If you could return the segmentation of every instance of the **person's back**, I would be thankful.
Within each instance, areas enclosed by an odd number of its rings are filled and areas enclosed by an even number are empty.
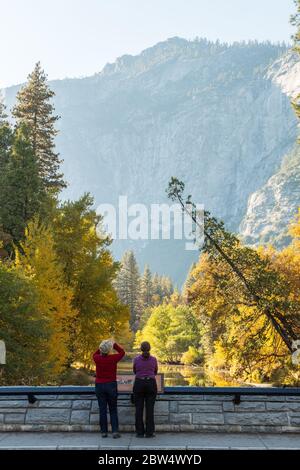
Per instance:
[[[147,342],[143,342],[141,345],[142,354],[136,357],[133,363],[133,370],[136,376],[133,391],[136,410],[136,429],[137,437],[143,437],[145,433],[147,437],[153,437],[155,428],[154,421],[154,408],[157,392],[156,376],[158,371],[158,366],[156,358],[150,355],[150,351],[151,345]],[[143,414],[144,410],[144,404],[146,409],[146,426],[144,426]]]
[[[155,377],[157,373],[158,367],[157,360],[154,356],[150,355],[146,357],[142,354],[141,354],[134,359],[134,363],[133,368],[135,375],[136,373],[136,378],[143,378],[147,377],[155,379]]]
[[[96,365],[96,380],[95,378],[96,395],[98,400],[100,415],[100,427],[103,437],[107,437],[108,428],[107,417],[107,406],[109,407],[113,437],[115,438],[120,437],[118,430],[117,396],[117,379],[116,381],[117,364],[123,357],[126,353],[118,344],[108,340],[101,343],[98,350],[92,355]],[[112,348],[116,350],[118,354],[109,354]]]
[[[113,347],[117,352],[117,354],[108,354],[104,355],[98,350],[94,353],[93,358],[96,365],[96,378],[95,383],[105,383],[112,382],[116,381],[117,363],[122,359],[125,354],[125,352],[118,344],[114,343]]]

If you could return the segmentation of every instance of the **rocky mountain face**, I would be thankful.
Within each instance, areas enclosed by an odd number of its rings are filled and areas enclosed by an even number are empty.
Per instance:
[[[265,244],[271,243],[278,247],[283,247],[289,242],[288,229],[289,225],[296,215],[300,206],[300,150],[296,146],[284,159],[279,170],[267,181],[265,185],[250,196],[246,214],[240,226],[240,231],[245,242],[252,245]]]
[[[49,83],[56,94],[55,102],[56,110],[61,116],[57,146],[64,161],[63,169],[69,183],[64,198],[76,198],[85,191],[90,191],[95,197],[95,204],[106,203],[116,204],[119,195],[128,195],[128,203],[154,203],[167,202],[165,192],[169,178],[174,175],[185,181],[188,193],[193,194],[195,201],[201,203],[215,215],[224,219],[230,229],[237,230],[242,222],[243,231],[253,230],[243,216],[248,213],[251,196],[262,188],[281,169],[282,157],[290,152],[295,143],[297,124],[288,96],[299,76],[299,65],[296,59],[285,47],[268,43],[237,43],[230,46],[204,40],[190,41],[174,38],[146,50],[137,56],[123,56],[92,77],[54,81]],[[170,275],[181,285],[190,265],[197,255],[184,249],[183,242],[176,240],[135,241],[117,240],[113,244],[114,253],[119,257],[125,249],[134,248],[141,264],[148,262],[152,270]],[[8,108],[13,105],[18,86],[5,89],[5,97]]]
[[[294,148],[284,157],[278,171],[257,191],[252,194],[249,198],[246,213],[242,222],[239,230],[245,242],[256,245],[271,243],[278,247],[282,247],[289,242],[288,229],[289,225],[297,213],[300,206],[300,148],[299,144],[295,144]],[[300,64],[296,55],[289,52],[273,64],[268,70],[266,76],[279,86],[284,93],[291,99],[296,99],[300,92]]]

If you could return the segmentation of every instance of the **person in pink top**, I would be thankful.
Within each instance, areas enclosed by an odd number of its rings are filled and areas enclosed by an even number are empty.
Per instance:
[[[157,360],[154,356],[150,355],[150,351],[151,347],[149,342],[145,341],[141,343],[141,348],[142,354],[135,358],[133,364],[133,370],[135,374],[135,380],[133,390],[134,401],[136,409],[136,415],[135,424],[137,437],[154,437],[155,426],[154,421],[154,408],[157,392],[156,376],[158,371],[158,365]],[[146,425],[144,425],[143,414],[145,405],[146,411]]]

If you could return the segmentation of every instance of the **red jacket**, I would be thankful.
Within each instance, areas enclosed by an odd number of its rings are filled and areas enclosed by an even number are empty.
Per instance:
[[[117,363],[124,357],[125,353],[124,349],[120,347],[117,343],[114,343],[113,347],[117,352],[117,354],[102,355],[98,349],[93,355],[94,362],[96,363],[96,376],[95,383],[105,383],[112,382],[116,381]]]

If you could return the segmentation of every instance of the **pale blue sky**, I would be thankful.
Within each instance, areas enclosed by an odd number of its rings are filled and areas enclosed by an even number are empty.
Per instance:
[[[102,69],[105,64],[124,54],[136,54],[144,49],[170,37],[177,36],[192,39],[196,36],[230,42],[251,39],[278,41],[289,41],[293,30],[289,23],[290,14],[294,11],[293,0],[0,0],[0,87],[12,85],[24,81],[36,62],[40,59],[50,79],[90,75]]]

